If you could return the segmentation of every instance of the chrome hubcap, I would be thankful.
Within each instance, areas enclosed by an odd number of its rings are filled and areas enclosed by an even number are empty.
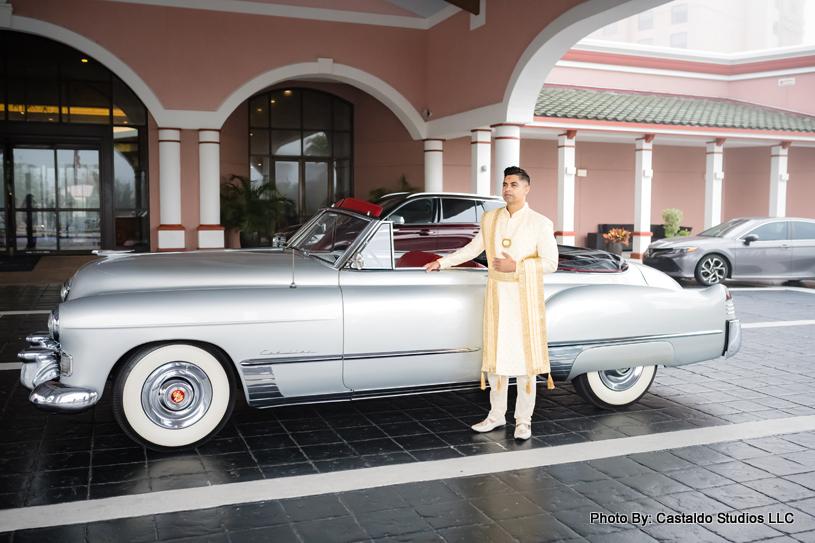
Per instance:
[[[638,367],[617,369],[613,370],[599,371],[598,373],[601,380],[608,389],[615,391],[624,391],[635,385],[639,380],[642,374],[643,366]]]
[[[715,257],[710,257],[702,264],[701,271],[701,275],[704,280],[709,283],[719,283],[723,281],[725,277],[725,272],[726,270],[724,261]]]
[[[205,415],[212,402],[212,386],[205,372],[197,366],[187,362],[171,362],[161,366],[152,372],[143,385],[141,398],[144,411],[150,420],[159,426],[169,429],[183,429],[195,424]]]

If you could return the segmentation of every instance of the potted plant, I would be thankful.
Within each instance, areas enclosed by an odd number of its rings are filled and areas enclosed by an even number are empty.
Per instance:
[[[262,236],[270,240],[274,233],[278,222],[293,206],[293,202],[278,191],[272,183],[266,183],[253,185],[250,178],[233,174],[227,183],[221,185],[221,224],[226,228],[237,228],[240,232],[241,247],[255,247],[260,246]]]
[[[629,237],[631,233],[623,228],[616,228],[610,230],[607,234],[603,234],[603,237],[607,240],[606,245],[606,249],[607,251],[621,256],[624,245],[627,245]]]

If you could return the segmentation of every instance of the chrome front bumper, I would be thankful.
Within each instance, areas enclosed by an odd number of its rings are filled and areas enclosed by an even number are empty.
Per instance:
[[[741,331],[740,320],[735,319],[727,321],[727,335],[725,349],[723,355],[726,358],[730,358],[739,352],[742,340],[742,335]]]
[[[30,402],[44,410],[54,412],[74,413],[92,407],[98,400],[97,392],[86,388],[69,386],[58,381],[61,374],[70,375],[72,367],[72,360],[70,355],[61,350],[59,343],[52,338],[48,332],[38,332],[27,337],[30,347],[20,352],[17,357],[22,361],[21,384],[33,392],[29,396]]]
[[[29,401],[36,406],[45,411],[63,413],[76,413],[92,407],[98,400],[98,395],[96,391],[79,387],[74,387],[55,381],[47,381],[38,385],[29,396]]]

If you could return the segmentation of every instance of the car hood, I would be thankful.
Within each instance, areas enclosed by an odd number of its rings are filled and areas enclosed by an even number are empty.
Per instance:
[[[725,238],[698,236],[677,236],[679,237],[666,238],[655,241],[650,244],[648,248],[658,249],[659,248],[667,248],[690,247],[694,246],[701,247],[712,245],[720,245],[729,241]]]
[[[199,251],[179,253],[157,253],[109,256],[92,262],[81,268],[71,280],[69,300],[100,294],[161,290],[263,287],[274,286],[291,286],[293,264],[297,284],[337,281],[337,272],[315,259],[280,249],[249,250]]]

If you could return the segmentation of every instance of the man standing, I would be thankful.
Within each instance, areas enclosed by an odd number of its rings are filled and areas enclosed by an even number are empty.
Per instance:
[[[482,214],[481,230],[468,245],[448,256],[425,265],[426,271],[451,267],[474,258],[486,249],[489,267],[485,305],[482,386],[484,390],[484,371],[489,376],[491,409],[487,419],[472,427],[475,431],[486,432],[506,424],[508,376],[517,376],[516,424],[515,439],[531,438],[531,418],[535,403],[535,375],[550,372],[547,344],[543,283],[543,275],[557,270],[558,253],[551,220],[529,209],[526,199],[530,189],[530,178],[524,170],[515,166],[504,169],[503,196],[508,205]],[[553,388],[552,378],[548,377],[548,387]]]

